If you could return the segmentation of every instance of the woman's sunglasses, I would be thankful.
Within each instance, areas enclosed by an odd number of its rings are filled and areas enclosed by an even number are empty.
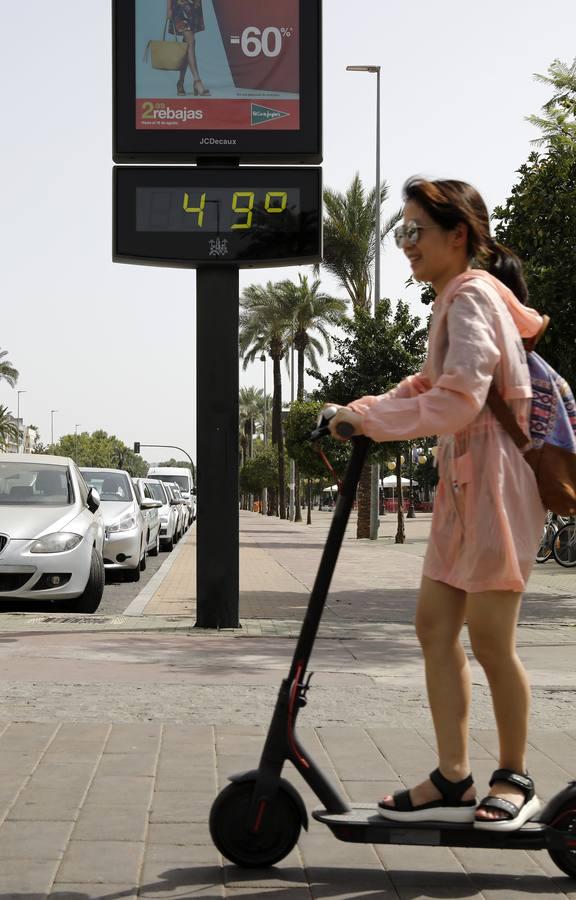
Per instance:
[[[398,248],[402,248],[405,241],[406,241],[413,246],[416,245],[420,237],[420,230],[427,228],[437,228],[437,225],[430,225],[426,226],[418,224],[414,221],[410,221],[405,224],[397,226],[394,231],[394,237]]]

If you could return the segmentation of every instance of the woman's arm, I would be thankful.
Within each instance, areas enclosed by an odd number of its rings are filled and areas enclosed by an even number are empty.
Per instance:
[[[348,406],[360,419],[355,421],[358,430],[377,441],[390,441],[453,433],[465,427],[473,421],[484,406],[494,371],[500,357],[491,320],[491,314],[485,299],[472,287],[465,287],[452,302],[447,319],[449,343],[442,374],[433,387],[420,376],[414,376],[407,386],[403,381],[394,395],[386,394],[379,397],[363,397]]]

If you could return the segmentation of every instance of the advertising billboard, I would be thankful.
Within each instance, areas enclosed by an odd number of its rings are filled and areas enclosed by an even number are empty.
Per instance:
[[[128,0],[113,0],[114,30],[114,157],[116,161],[194,161],[203,157],[226,156],[242,161],[321,162],[321,53],[320,0]]]

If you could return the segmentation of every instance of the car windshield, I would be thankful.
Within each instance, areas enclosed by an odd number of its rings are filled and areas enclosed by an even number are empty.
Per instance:
[[[182,490],[188,492],[189,490],[189,477],[186,475],[172,475],[153,474],[148,477],[165,482],[171,482],[176,484]]]
[[[46,465],[10,461],[0,463],[0,505],[28,505],[59,506],[72,505],[74,497],[71,480],[67,466]]]
[[[150,490],[155,500],[162,502],[163,505],[165,505],[167,501],[163,486],[162,484],[151,482],[147,482]]]
[[[89,487],[96,489],[102,501],[131,502],[133,497],[128,476],[120,472],[105,472],[97,470],[90,470],[82,469],[81,471],[84,478]]]

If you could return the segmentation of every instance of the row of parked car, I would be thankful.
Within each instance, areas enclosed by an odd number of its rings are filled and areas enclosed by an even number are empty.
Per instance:
[[[106,468],[78,468],[71,458],[28,454],[0,454],[0,600],[69,600],[71,608],[80,612],[96,612],[103,594],[106,570],[121,572],[129,581],[138,581],[146,565],[147,555],[157,556],[161,549],[171,550],[196,517],[195,493],[191,470],[152,468],[147,478],[132,479],[125,470]]]

